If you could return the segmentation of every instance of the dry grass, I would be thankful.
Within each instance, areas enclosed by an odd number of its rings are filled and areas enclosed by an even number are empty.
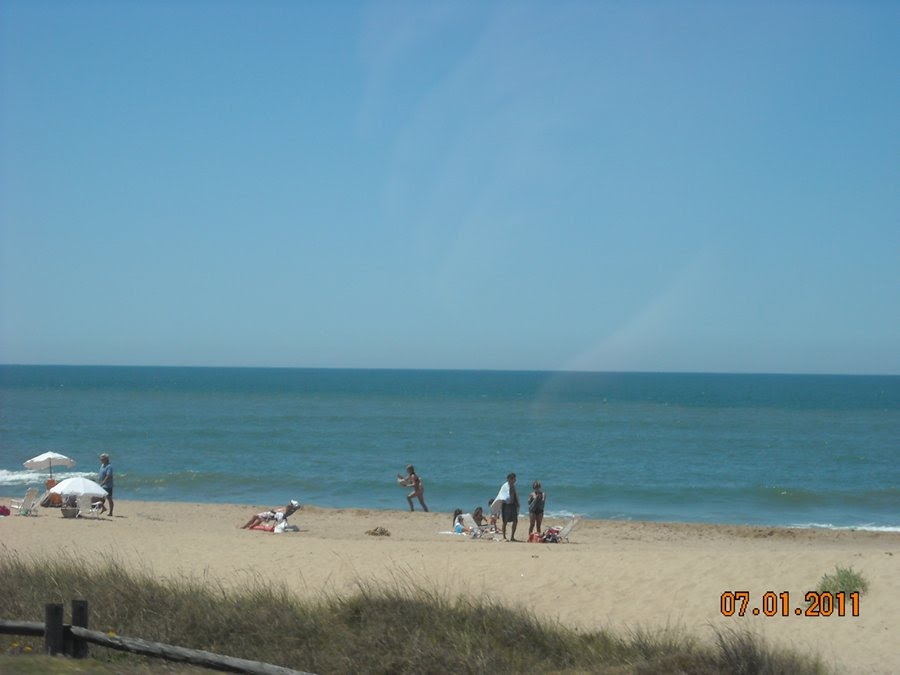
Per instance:
[[[67,612],[73,598],[89,601],[91,628],[319,673],[481,673],[485,672],[700,673],[825,673],[824,667],[816,660],[773,650],[745,633],[722,633],[716,646],[703,646],[687,636],[672,632],[618,636],[604,631],[582,633],[490,601],[455,598],[424,588],[377,588],[362,585],[353,597],[332,597],[319,602],[303,602],[283,588],[262,579],[235,592],[199,579],[158,580],[145,571],[132,571],[114,563],[99,566],[70,561],[31,563],[5,552],[0,555],[0,579],[15,579],[15,583],[0,584],[0,603],[5,619],[41,621],[46,602],[64,603]],[[138,673],[147,660],[92,646],[91,655],[100,663]],[[11,645],[25,640],[0,636],[0,653],[14,651]],[[24,663],[31,659],[24,656],[5,660]],[[42,640],[32,638],[35,651],[40,651]]]

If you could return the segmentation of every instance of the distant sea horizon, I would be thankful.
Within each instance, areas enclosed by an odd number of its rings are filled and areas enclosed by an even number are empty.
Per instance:
[[[900,375],[545,371],[444,369],[164,366],[20,365],[0,365],[0,493],[15,497],[28,485],[40,485],[47,475],[23,469],[22,461],[50,449],[76,459],[76,467],[57,474],[96,476],[98,452],[109,452],[116,472],[116,496],[123,499],[275,505],[293,499],[321,507],[407,509],[404,493],[394,479],[411,462],[425,480],[426,500],[433,511],[471,510],[494,496],[509,471],[517,472],[523,501],[536,478],[544,484],[549,515],[613,519],[888,530],[900,530]]]
[[[548,374],[559,373],[605,374],[624,375],[630,374],[645,375],[712,375],[826,377],[900,377],[900,373],[890,372],[794,371],[761,370],[755,371],[729,370],[688,370],[678,369],[666,370],[636,369],[608,370],[558,368],[554,369],[536,368],[504,368],[500,367],[484,368],[460,366],[456,367],[354,366],[338,366],[334,365],[320,366],[250,365],[192,364],[138,364],[116,363],[6,363],[0,363],[0,368],[107,368],[248,370],[327,371],[361,371],[439,372],[538,373]]]

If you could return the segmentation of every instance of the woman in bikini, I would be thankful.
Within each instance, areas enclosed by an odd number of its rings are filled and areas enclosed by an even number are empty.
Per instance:
[[[407,487],[412,487],[412,491],[407,496],[407,500],[411,511],[414,511],[413,497],[417,497],[424,511],[428,513],[428,508],[424,499],[424,487],[422,481],[416,473],[413,465],[406,466],[407,474],[405,477],[398,473],[397,475],[398,483]]]

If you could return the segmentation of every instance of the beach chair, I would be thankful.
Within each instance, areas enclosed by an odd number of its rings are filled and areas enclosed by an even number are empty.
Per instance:
[[[568,542],[568,537],[577,524],[578,522],[578,518],[572,518],[562,528],[556,527],[550,527],[546,529],[541,539],[542,543],[553,543]]]
[[[55,480],[51,479],[46,482],[46,489],[40,497],[38,502],[41,507],[49,508],[52,507],[59,507],[63,506],[63,499],[62,494],[51,492],[51,488],[57,484]]]
[[[76,501],[78,510],[78,517],[83,518],[92,518],[99,519],[101,514],[101,503],[94,504],[91,496],[79,496]]]
[[[11,499],[11,509],[16,509],[19,515],[27,516],[30,515],[37,515],[38,497],[38,492],[37,488],[29,488],[26,492],[24,498],[20,500],[16,499]]]
[[[560,532],[559,535],[560,540],[568,542],[568,538],[570,534],[574,529],[579,521],[578,522],[578,518],[573,518],[569,520]]]

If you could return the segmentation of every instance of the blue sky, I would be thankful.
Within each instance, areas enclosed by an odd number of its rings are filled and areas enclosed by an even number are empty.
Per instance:
[[[898,183],[900,4],[888,2],[198,2],[7,2],[0,4],[0,363],[534,369],[900,374],[900,236]]]

